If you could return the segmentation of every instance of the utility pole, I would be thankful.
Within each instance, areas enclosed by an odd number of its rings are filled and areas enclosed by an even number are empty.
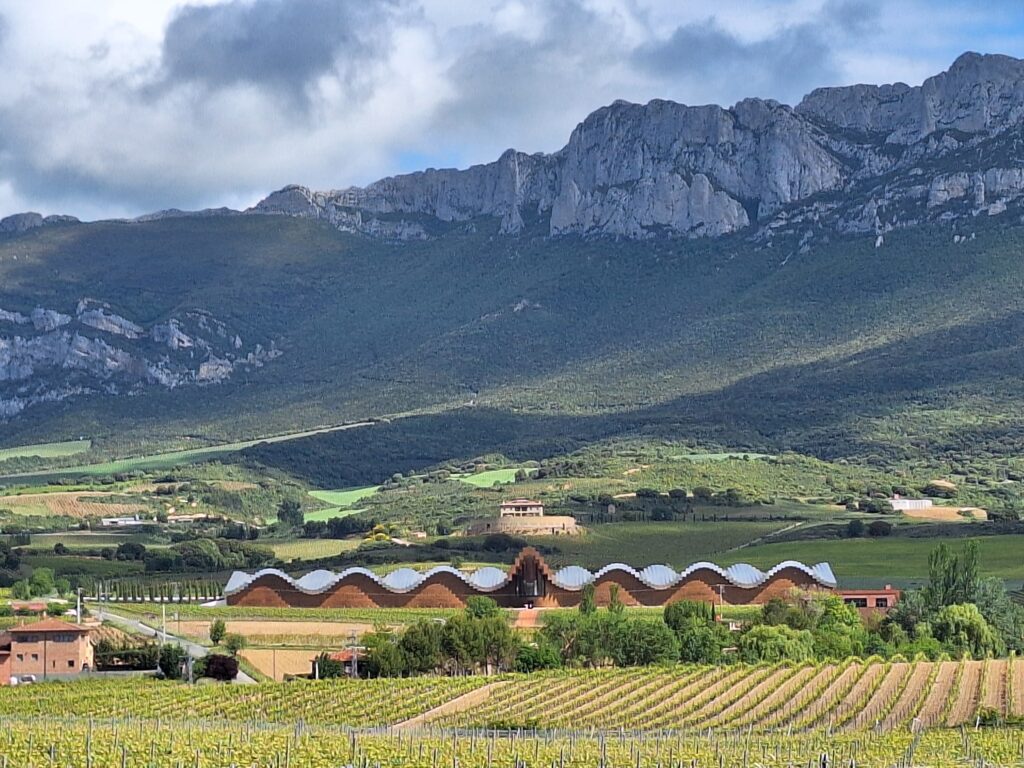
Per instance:
[[[349,639],[350,643],[351,659],[350,670],[352,678],[358,678],[358,664],[357,637],[354,630],[350,635]]]
[[[82,620],[82,588],[83,587],[79,586],[76,591],[77,604],[76,611],[77,624],[81,626]]]

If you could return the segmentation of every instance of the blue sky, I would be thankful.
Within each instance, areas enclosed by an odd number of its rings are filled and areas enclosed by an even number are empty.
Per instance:
[[[901,81],[914,84],[946,68],[964,50],[1024,56],[1024,2],[944,0],[657,0],[207,0],[186,4],[172,0],[33,0],[0,0],[0,216],[24,209],[89,217],[133,215],[166,207],[247,206],[287,182],[334,189],[424,167],[462,166],[493,160],[509,146],[529,152],[558,150],[587,113],[618,98],[641,102],[656,98],[729,105],[748,95],[794,103],[814,86]]]

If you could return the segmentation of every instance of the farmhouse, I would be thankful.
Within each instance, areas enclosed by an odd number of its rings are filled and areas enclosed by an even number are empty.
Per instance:
[[[931,499],[905,499],[895,495],[889,502],[895,511],[904,511],[921,510],[930,508],[934,505]]]
[[[886,613],[900,600],[901,590],[895,589],[887,583],[883,589],[869,590],[842,590],[840,594],[846,604],[854,606],[862,613],[867,613],[874,611]]]
[[[788,560],[765,572],[744,563],[723,568],[708,562],[697,563],[679,572],[665,565],[652,565],[640,570],[616,562],[593,572],[575,565],[553,570],[535,549],[528,547],[521,551],[511,568],[484,567],[469,573],[444,565],[422,573],[404,567],[381,577],[364,568],[352,568],[336,573],[320,569],[297,579],[275,569],[264,569],[253,574],[235,572],[224,589],[227,605],[292,607],[359,608],[390,607],[463,607],[468,597],[487,594],[504,607],[571,607],[579,604],[585,587],[593,584],[597,605],[608,605],[614,585],[620,601],[627,605],[658,606],[685,599],[726,604],[760,604],[787,594],[794,588],[834,590],[838,585],[827,562],[811,566]]]
[[[501,503],[499,507],[500,517],[532,517],[543,516],[544,512],[542,502],[523,499],[515,499]]]
[[[94,657],[91,639],[91,628],[54,619],[48,619],[11,628],[0,640],[0,684],[7,684],[11,679],[31,675],[39,679],[67,678],[92,670],[94,666]]]

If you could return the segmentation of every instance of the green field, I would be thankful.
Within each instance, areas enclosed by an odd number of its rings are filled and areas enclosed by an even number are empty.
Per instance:
[[[929,538],[877,538],[787,542],[752,546],[720,557],[721,564],[748,562],[760,568],[767,568],[786,560],[795,560],[810,564],[824,561],[829,562],[840,584],[852,580],[854,584],[915,583],[928,578],[928,554],[937,546],[937,540]],[[980,553],[980,568],[982,575],[998,577],[1013,582],[1024,581],[1024,537],[1009,535],[977,537]],[[967,539],[954,539],[948,543],[956,549]]]
[[[0,476],[0,480],[16,480],[20,482],[46,482],[47,480],[72,476],[93,477],[123,473],[162,470],[185,464],[217,458],[262,444],[272,444],[332,433],[368,425],[373,422],[359,422],[351,424],[302,431],[267,437],[160,453],[91,464],[73,466],[50,471],[16,473]],[[84,449],[47,454],[43,457],[53,457],[71,455],[90,449],[88,443]],[[41,445],[5,450],[18,451],[41,449]],[[44,444],[51,446],[73,446],[79,443],[65,443]],[[29,454],[23,453],[14,455],[31,456],[42,455],[35,453]]]
[[[516,474],[520,468],[503,469],[489,470],[473,474],[457,475],[456,479],[473,486],[488,488],[492,486],[496,483],[501,484],[510,484],[514,482]]]
[[[16,458],[52,458],[68,456],[86,452],[90,449],[92,444],[90,440],[79,440],[62,442],[35,444],[4,449],[0,449],[0,462]]]
[[[377,492],[381,486],[365,486],[367,487],[334,490],[312,491],[308,494],[319,500],[337,507],[349,507],[370,496]],[[306,519],[316,519],[308,515]]]
[[[285,561],[296,560],[310,560],[331,557],[356,549],[360,542],[352,539],[299,539],[299,540],[277,543],[267,542],[271,547],[278,558]]]
[[[680,569],[700,560],[724,560],[727,551],[785,527],[786,523],[777,521],[743,522],[666,522],[618,523],[595,526],[583,535],[575,537],[535,537],[530,540],[555,548],[558,552],[546,558],[555,565],[574,564],[593,569],[615,562],[622,562],[637,567],[663,563]]]
[[[115,548],[121,543],[136,543],[151,547],[166,546],[166,543],[147,534],[117,533],[68,532],[52,534],[34,534],[31,539],[31,548],[51,548],[59,543],[71,549],[87,549],[109,547]]]

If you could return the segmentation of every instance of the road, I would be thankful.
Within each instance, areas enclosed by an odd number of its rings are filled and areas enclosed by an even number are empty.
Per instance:
[[[208,655],[208,649],[204,646],[181,637],[162,632],[147,625],[138,620],[114,613],[104,606],[94,603],[89,606],[99,620],[106,621],[125,627],[138,634],[159,639],[166,643],[173,643],[179,645],[193,658],[201,658]],[[245,684],[255,684],[257,681],[239,669],[235,682]]]

